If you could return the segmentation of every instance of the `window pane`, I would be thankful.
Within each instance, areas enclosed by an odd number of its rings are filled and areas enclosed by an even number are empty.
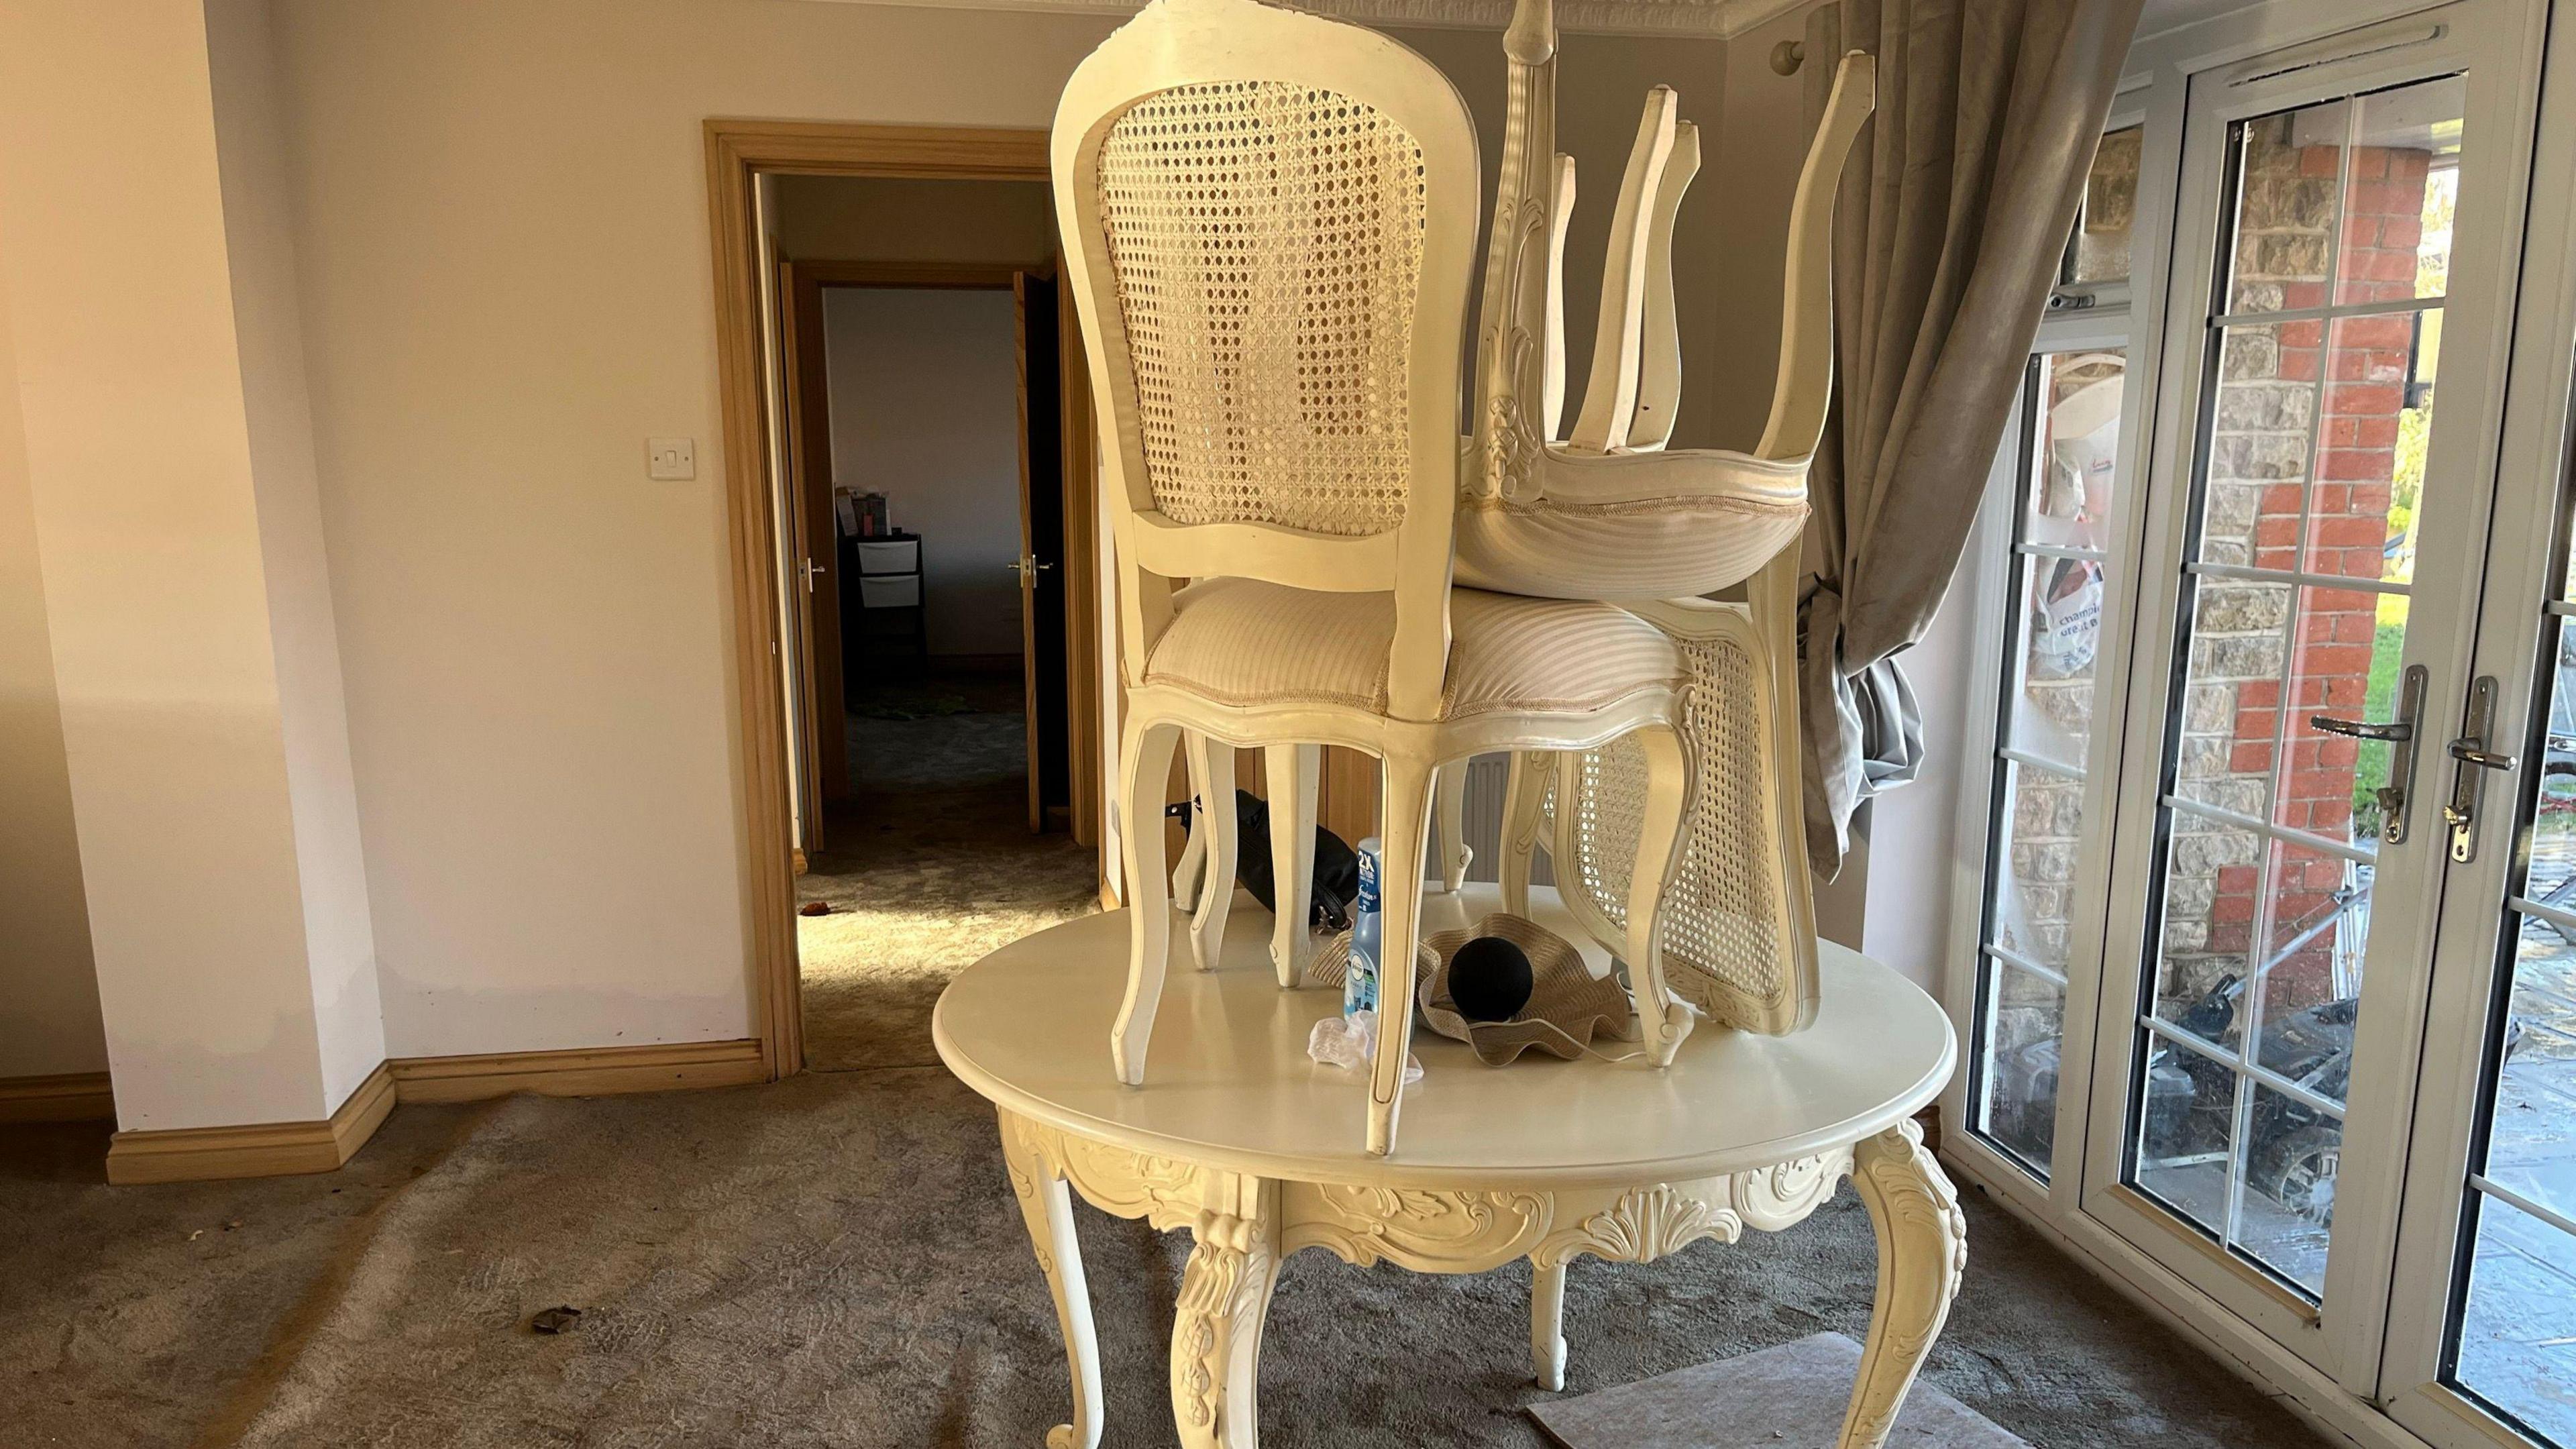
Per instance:
[[[2131,274],[2131,242],[2141,155],[2142,127],[2131,126],[2102,136],[2087,181],[2077,226],[2069,248],[2061,281],[2080,284],[2125,281]]]
[[[2048,355],[2041,359],[2041,387],[2049,403],[2039,422],[2021,542],[2102,552],[2110,546],[2109,531],[2116,506],[2115,485],[2126,355],[2118,350]]]
[[[2344,1100],[2353,1045],[2370,917],[2371,866],[2282,840],[2273,844],[2265,909],[2267,945],[2255,968],[2262,985],[2259,1066],[2336,1104]]]
[[[2023,646],[2018,693],[2008,701],[2007,743],[2015,748],[2080,770],[2087,760],[2095,676],[2105,583],[2102,567],[2093,561],[2028,555],[2020,560],[2019,605]]]
[[[2543,734],[2543,758],[2533,825],[2533,839],[2524,896],[2576,913],[2576,625],[2557,624],[2555,649],[2544,661],[2549,712]]]
[[[1984,941],[1976,1022],[1973,1129],[2043,1180],[2048,1176],[2063,1006],[2062,978],[2076,953],[2071,934],[2079,914],[2087,763],[2092,754],[2093,702],[2113,535],[2125,352],[2107,349],[2041,355],[2034,360],[2024,412],[2031,431],[2012,445],[2023,467],[2016,480],[2011,567],[2013,610],[2007,621],[1998,742],[2021,758],[1995,761]]]
[[[2310,572],[2400,583],[2410,582],[2433,422],[2435,352],[2423,345],[2426,333],[2439,337],[2439,309],[2279,324],[2279,334],[2327,342],[2316,482],[2307,491],[2306,544],[2302,566]]]
[[[2338,100],[2247,121],[2238,126],[2239,191],[2231,271],[2225,311],[2238,313],[2304,309],[2324,305],[2332,231],[2337,212],[2345,142],[2350,123],[2349,102]]]
[[[2197,582],[2173,791],[2180,798],[2258,819],[2267,818],[2269,790],[2282,727],[2281,708],[2283,680],[2289,660],[2294,589],[2288,585],[2211,576]]]
[[[2263,1086],[2252,1084],[2244,1160],[2241,1166],[2235,1246],[2310,1292],[2321,1296],[2342,1136],[2342,1125],[2332,1117]]]
[[[2317,418],[2320,354],[2314,341],[2300,342],[2315,322],[2249,324],[2222,329],[2210,416],[2205,500],[2198,555],[2205,562],[2289,570],[2298,567],[2300,532]]]
[[[2318,730],[2312,722],[2319,715],[2345,720],[2385,722],[2396,715],[2409,600],[2405,596],[2313,587],[2301,589],[2290,685],[2292,704],[2285,725],[2287,761],[2275,785],[2273,819],[2281,825],[2332,840],[2373,848],[2382,819],[2379,791],[2388,784],[2394,748],[2386,741],[2362,740]]]
[[[2466,1305],[2460,1326],[2454,1378],[2555,1443],[2576,1443],[2576,1332],[2576,1239],[2500,1200],[2486,1196],[2476,1204],[2477,1221]]]
[[[2153,1014],[2222,1049],[2236,1047],[2244,985],[2252,976],[2252,943],[2264,892],[2262,879],[2268,841],[2255,831],[2177,809],[2170,818],[2163,922],[2154,988]]]
[[[1991,907],[1992,943],[2024,959],[2063,972],[2068,962],[2068,928],[2076,902],[2076,867],[2082,839],[2083,781],[2076,777],[2010,763],[1996,826],[2003,834]]]
[[[2153,1035],[2143,1039],[2147,1063],[2134,1181],[2182,1215],[2217,1237],[2224,1229],[2230,1157],[2234,1134],[2236,1076],[2226,1064]]]
[[[2353,143],[2349,148],[2336,276],[2338,304],[2401,301],[2445,295],[2465,104],[2465,79],[2453,75],[2358,98]]]
[[[2064,993],[2053,983],[1988,956],[1985,963],[1988,1012],[1983,1025],[1987,1054],[1980,1076],[1979,1130],[2044,1179],[2047,1175],[2051,1155],[2063,1028]]]
[[[2524,917],[2520,926],[2515,974],[2504,1032],[2485,1176],[2548,1209],[2576,1218],[2576,945],[2576,927],[2561,927],[2534,917]]]

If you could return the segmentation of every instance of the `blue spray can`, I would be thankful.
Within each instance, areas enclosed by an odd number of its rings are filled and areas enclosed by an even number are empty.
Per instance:
[[[1380,838],[1368,837],[1356,846],[1358,879],[1343,1007],[1346,1016],[1361,1010],[1374,1010],[1378,1008],[1382,930],[1381,892],[1382,850]]]

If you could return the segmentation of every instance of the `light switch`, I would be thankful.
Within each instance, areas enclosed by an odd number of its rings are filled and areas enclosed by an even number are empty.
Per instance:
[[[658,480],[690,480],[695,478],[694,440],[690,438],[649,438],[648,443],[648,459],[649,477]]]

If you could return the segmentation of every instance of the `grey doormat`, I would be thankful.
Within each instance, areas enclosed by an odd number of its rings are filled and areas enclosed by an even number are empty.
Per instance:
[[[1823,1332],[1794,1342],[1572,1398],[1529,1406],[1530,1413],[1564,1449],[1834,1449],[1861,1356],[1861,1345],[1841,1333]],[[2026,1442],[1932,1385],[1917,1378],[1887,1442],[1891,1449],[2030,1449]]]

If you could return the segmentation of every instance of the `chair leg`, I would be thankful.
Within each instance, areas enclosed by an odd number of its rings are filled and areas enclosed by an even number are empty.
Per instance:
[[[1290,990],[1300,985],[1311,942],[1310,926],[1313,890],[1313,848],[1321,769],[1320,745],[1272,745],[1264,750],[1270,829],[1270,845],[1276,907],[1271,955],[1280,986]]]
[[[1131,1085],[1142,1084],[1147,1051],[1167,965],[1171,917],[1162,811],[1173,753],[1181,734],[1179,726],[1131,718],[1122,745],[1120,818],[1124,875],[1130,889],[1131,958],[1126,993],[1111,1031],[1111,1052],[1117,1077]]]
[[[1214,817],[1211,812],[1194,812],[1182,850],[1171,876],[1171,897],[1175,908],[1193,913],[1198,905],[1200,885],[1204,876],[1209,824]],[[1188,794],[1192,801],[1203,801],[1207,796],[1200,774],[1198,752],[1192,748],[1184,751],[1188,769]]]
[[[1367,1150],[1380,1157],[1392,1153],[1414,1014],[1413,1003],[1417,972],[1416,948],[1425,872],[1428,818],[1435,766],[1431,760],[1395,754],[1383,763],[1380,996]]]
[[[1236,806],[1236,749],[1231,745],[1201,734],[1191,734],[1188,741],[1203,808],[1198,819],[1206,842],[1202,877],[1191,935],[1192,956],[1200,970],[1213,969],[1220,959],[1224,934],[1234,897],[1239,865]]]
[[[1659,899],[1682,854],[1682,831],[1692,784],[1691,761],[1680,732],[1667,725],[1653,725],[1636,732],[1647,759],[1647,790],[1627,906],[1626,962],[1642,998],[1637,1005],[1650,1059],[1659,1067],[1668,1064],[1696,1021],[1695,1009],[1674,997],[1666,981],[1661,958],[1658,915]]]
[[[1463,884],[1474,853],[1463,839],[1463,816],[1470,761],[1462,759],[1441,767],[1437,779],[1433,852],[1440,869],[1443,893],[1455,894]]]
[[[1504,805],[1499,874],[1502,903],[1505,911],[1524,917],[1528,916],[1530,876],[1540,827],[1540,811],[1556,756],[1551,752],[1517,751],[1511,755]]]

